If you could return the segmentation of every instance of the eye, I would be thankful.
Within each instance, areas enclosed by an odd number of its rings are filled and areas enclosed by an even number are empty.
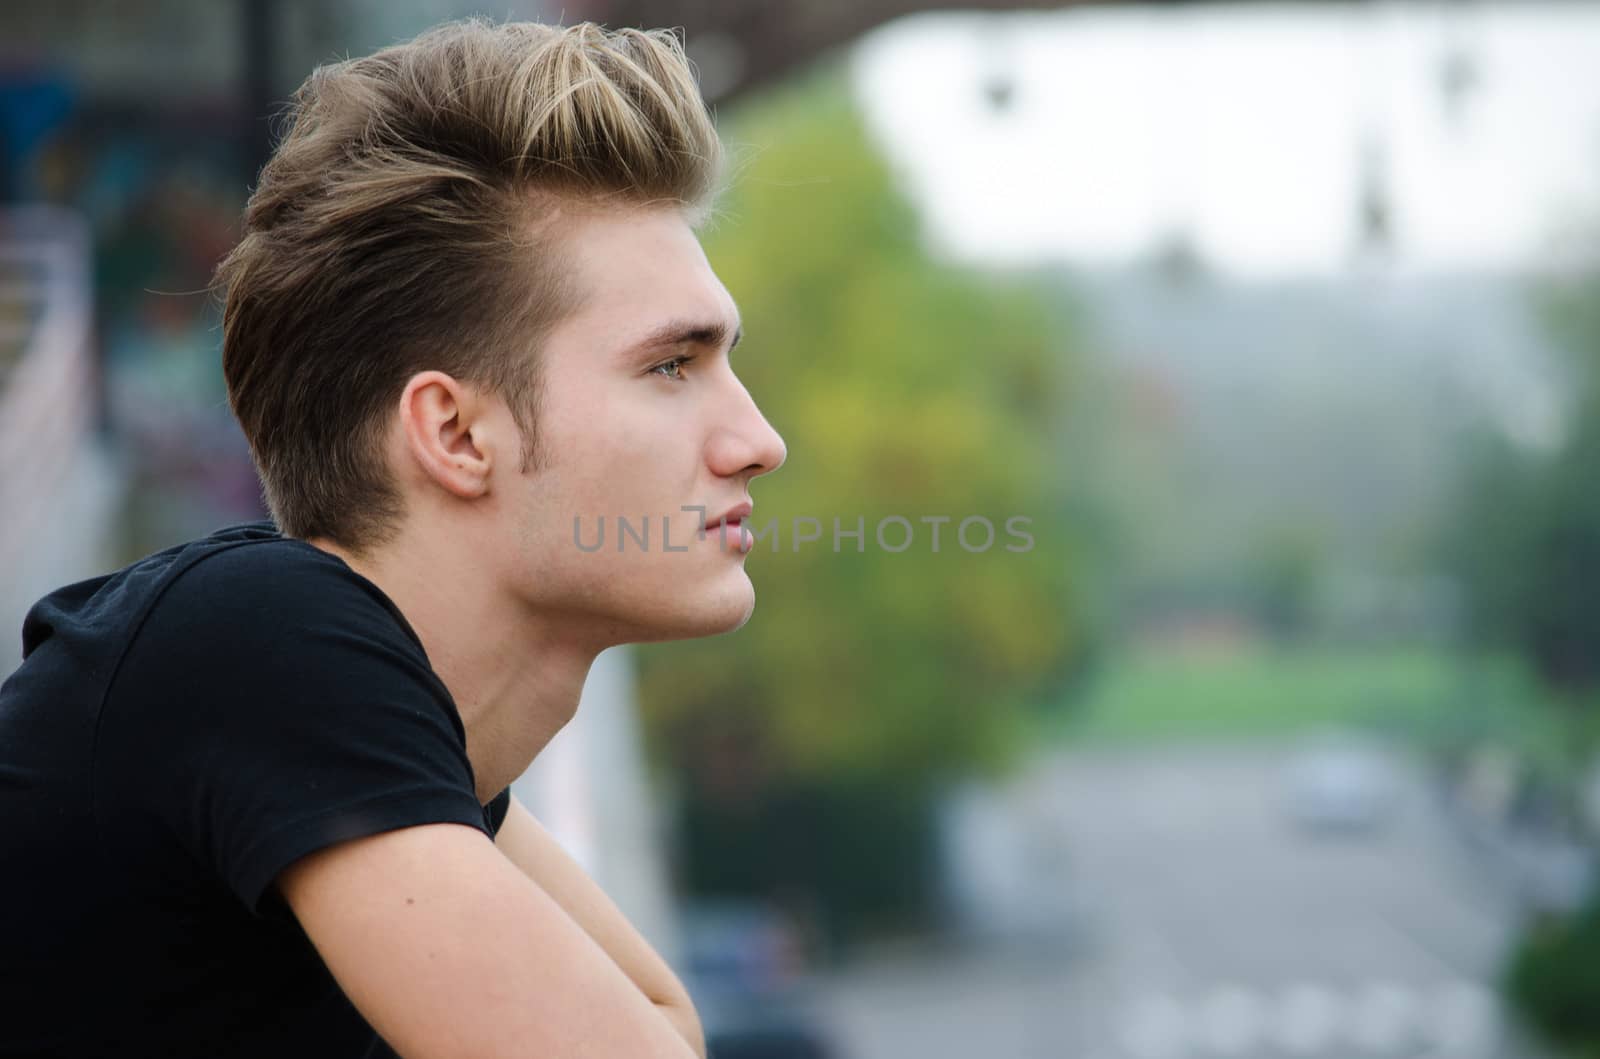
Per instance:
[[[681,372],[682,367],[692,361],[695,357],[689,356],[680,356],[657,365],[649,370],[651,374],[660,374],[664,377],[677,381],[681,381],[685,379]]]

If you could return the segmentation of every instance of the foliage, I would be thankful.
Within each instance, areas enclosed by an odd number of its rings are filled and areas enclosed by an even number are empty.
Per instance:
[[[933,894],[928,884],[938,870],[933,825],[923,793],[881,778],[863,777],[850,780],[783,784],[743,802],[720,799],[692,789],[684,809],[683,846],[687,888],[701,894],[762,894],[772,899],[813,942],[832,952],[864,932],[922,928],[931,919]]]
[[[1581,1055],[1600,1055],[1600,977],[1594,973],[1595,954],[1600,952],[1600,893],[1573,916],[1549,916],[1535,924],[1519,943],[1505,975],[1505,991],[1520,1012],[1547,1038],[1566,1047],[1582,1049]]]
[[[1556,454],[1544,457],[1517,451],[1505,442],[1482,440],[1457,515],[1450,549],[1465,591],[1470,631],[1481,645],[1510,647],[1524,653],[1553,688],[1580,693],[1592,690],[1600,679],[1600,658],[1592,649],[1600,630],[1600,596],[1572,589],[1600,579],[1600,493],[1593,488],[1600,474],[1600,419],[1578,419],[1568,440]]]
[[[1600,290],[1600,271],[1587,270],[1545,285],[1540,291],[1547,321],[1573,355],[1568,367],[1572,396],[1562,440],[1552,451],[1529,450],[1500,437],[1477,437],[1447,536],[1446,547],[1463,588],[1470,630],[1480,645],[1507,647],[1523,652],[1553,689],[1581,697],[1600,686],[1600,656],[1592,648],[1600,639],[1600,594],[1574,589],[1600,580],[1600,492],[1593,487],[1600,478],[1600,315],[1593,308]]]
[[[1548,451],[1518,447],[1501,438],[1477,438],[1453,523],[1447,531],[1447,548],[1463,589],[1469,628],[1479,646],[1516,651],[1539,676],[1546,697],[1568,709],[1522,710],[1517,725],[1544,734],[1544,739],[1513,744],[1540,784],[1555,792],[1565,818],[1579,818],[1577,789],[1600,742],[1600,717],[1586,707],[1600,690],[1600,596],[1590,590],[1600,573],[1600,383],[1600,268],[1590,265],[1545,282],[1540,290],[1546,322],[1572,355],[1567,367],[1570,401],[1560,442]],[[1600,954],[1600,891],[1572,916],[1550,916],[1533,924],[1510,957],[1504,983],[1511,1004],[1550,1039],[1586,1055],[1600,1055],[1600,983],[1593,971]]]

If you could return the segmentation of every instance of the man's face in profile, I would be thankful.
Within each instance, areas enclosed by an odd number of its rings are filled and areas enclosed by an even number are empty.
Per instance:
[[[735,374],[728,355],[741,327],[737,307],[710,266],[689,224],[675,208],[593,213],[572,220],[564,239],[580,295],[579,308],[552,330],[541,355],[542,396],[538,413],[540,463],[526,475],[500,468],[520,555],[518,592],[534,607],[573,614],[596,624],[618,642],[684,638],[732,630],[748,620],[754,605],[754,589],[744,569],[749,541],[742,528],[700,530],[749,498],[749,481],[782,465],[786,448]],[[619,534],[618,516],[627,519],[633,533]]]

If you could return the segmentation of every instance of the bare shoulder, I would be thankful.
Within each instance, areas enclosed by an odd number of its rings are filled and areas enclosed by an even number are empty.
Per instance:
[[[580,1054],[601,1057],[682,1057],[693,1054],[635,985],[551,896],[508,859],[484,833],[463,825],[443,823],[396,830],[335,845],[297,861],[278,876],[279,889],[341,987],[376,1030],[406,1059],[441,1059],[466,1055],[500,1057]]]

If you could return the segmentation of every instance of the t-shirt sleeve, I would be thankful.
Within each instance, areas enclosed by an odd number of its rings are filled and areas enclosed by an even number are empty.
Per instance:
[[[305,554],[306,546],[287,543],[244,545],[202,560],[181,574],[160,598],[129,646],[103,708],[97,740],[97,801],[126,798],[163,821],[193,858],[212,869],[239,901],[258,913],[275,877],[296,859],[335,843],[407,826],[454,821],[492,834],[490,816],[477,801],[460,715],[412,633],[374,586],[334,559]]]
[[[492,835],[497,836],[508,812],[511,798],[511,788],[507,787],[494,797],[485,808],[489,818],[489,828]]]

